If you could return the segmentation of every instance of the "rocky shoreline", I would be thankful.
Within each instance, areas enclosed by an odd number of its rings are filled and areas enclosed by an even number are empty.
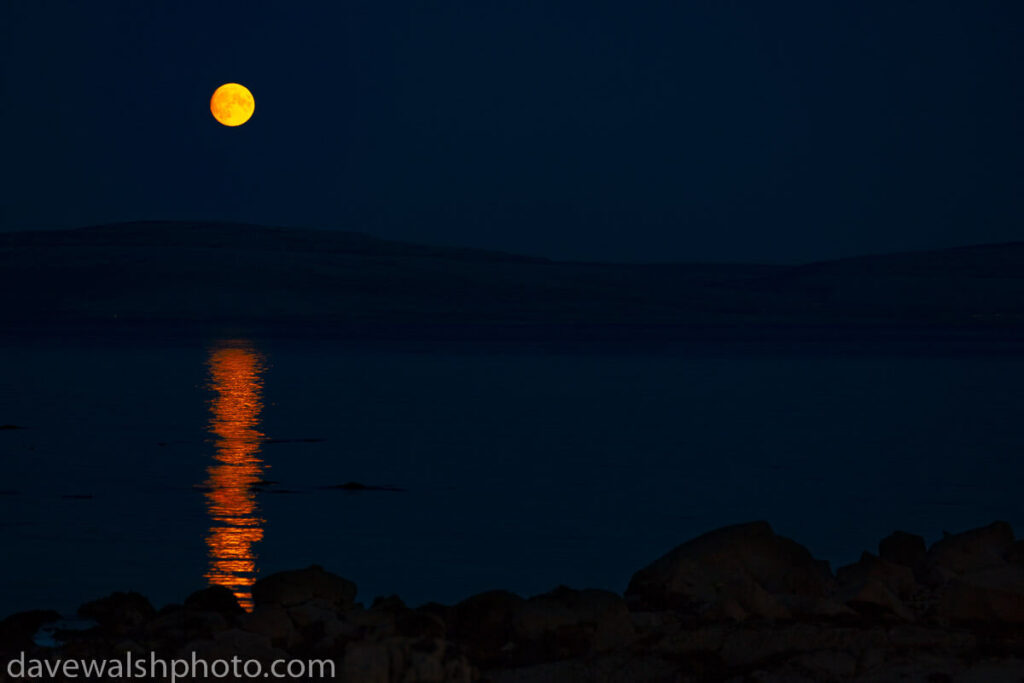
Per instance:
[[[1005,521],[946,537],[927,548],[922,537],[899,531],[880,541],[877,553],[865,552],[858,562],[834,571],[799,544],[776,534],[765,521],[720,528],[684,543],[635,574],[624,594],[562,587],[527,599],[501,590],[479,594],[454,605],[428,604],[411,609],[396,597],[379,598],[368,608],[355,602],[356,585],[317,566],[267,576],[253,586],[254,611],[244,612],[229,589],[214,586],[192,594],[183,603],[156,610],[144,596],[121,592],[83,605],[78,614],[97,623],[88,630],[59,632],[57,647],[42,647],[33,640],[40,627],[60,616],[46,611],[19,613],[0,621],[0,681],[9,682],[6,663],[23,652],[34,658],[118,658],[130,652],[137,656],[225,658],[322,658],[336,661],[337,680],[353,683],[593,681],[621,682],[758,681],[891,681],[1013,683],[1024,682],[1024,544]]]

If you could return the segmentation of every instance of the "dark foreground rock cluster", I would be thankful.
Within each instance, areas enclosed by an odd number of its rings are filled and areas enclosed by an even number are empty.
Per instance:
[[[848,681],[946,683],[1024,683],[1024,541],[1015,540],[1011,527],[1003,522],[946,537],[927,548],[922,537],[898,531],[880,542],[877,554],[865,552],[858,562],[833,572],[800,544],[778,535],[764,521],[722,528],[684,543],[634,575],[624,595],[601,590],[576,590],[563,587],[526,599],[505,591],[482,593],[454,605],[429,604],[411,609],[396,597],[380,598],[367,608],[355,602],[356,585],[316,567],[270,575],[253,586],[254,611],[243,611],[229,590],[211,587],[158,611],[142,595],[117,593],[82,606],[79,613],[98,624],[91,630],[65,633],[55,649],[33,644],[33,633],[57,615],[45,612],[20,613],[0,622],[0,658],[7,659],[23,651],[40,658],[108,658],[154,652],[167,658],[197,655],[206,658],[328,658],[336,662],[337,680],[355,683],[441,682],[530,683],[536,681],[679,682],[700,681],[761,682]]]

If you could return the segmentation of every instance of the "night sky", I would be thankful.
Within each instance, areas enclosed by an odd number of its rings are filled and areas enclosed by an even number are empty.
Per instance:
[[[873,252],[1024,239],[1024,34],[1024,2],[1001,2],[835,2],[554,0],[395,2],[376,0],[324,2],[6,0],[2,10],[4,147],[0,229],[63,227],[139,219],[210,219],[357,230],[400,240],[502,249],[560,258],[615,260],[728,260],[793,262]],[[217,125],[207,108],[212,90],[228,80],[246,84],[257,99],[254,119],[236,130]]]

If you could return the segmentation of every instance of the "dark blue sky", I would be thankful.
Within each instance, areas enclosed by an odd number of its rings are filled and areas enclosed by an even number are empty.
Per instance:
[[[1024,2],[940,1],[829,2],[556,0],[392,2],[385,0],[302,2],[8,0],[2,7],[4,140],[0,229],[70,226],[135,219],[213,219],[363,230],[388,238],[511,250],[555,257],[613,260],[695,260],[799,261],[869,252],[1024,239],[1024,34]],[[253,90],[258,108],[251,122],[235,130],[218,126],[207,111],[210,93],[227,80],[241,82]]]

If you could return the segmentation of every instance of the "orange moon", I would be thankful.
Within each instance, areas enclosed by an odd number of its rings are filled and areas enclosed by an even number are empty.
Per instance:
[[[226,83],[217,88],[211,97],[210,106],[211,113],[218,122],[226,126],[233,127],[239,126],[247,122],[253,114],[255,105],[252,93],[244,86],[237,83]]]

